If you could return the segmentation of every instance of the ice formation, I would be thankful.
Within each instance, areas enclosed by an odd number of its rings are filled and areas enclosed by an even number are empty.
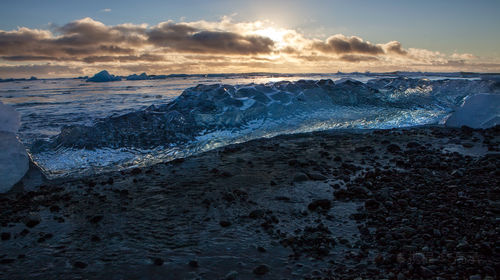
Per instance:
[[[473,95],[467,98],[462,106],[455,111],[446,121],[446,125],[452,127],[468,126],[474,128],[487,128],[500,124],[500,94],[489,94],[483,93]]]
[[[120,81],[121,79],[121,77],[109,74],[108,71],[104,70],[96,74],[92,77],[87,79],[86,81],[89,82],[103,82]]]
[[[445,80],[436,80],[401,78],[384,78],[371,80],[365,83],[350,79],[335,82],[331,80],[302,80],[295,82],[286,81],[264,84],[231,85],[223,84],[201,85],[187,89],[174,101],[123,115],[102,119],[92,126],[76,125],[64,127],[59,135],[49,141],[39,141],[30,148],[32,155],[44,169],[59,174],[75,171],[102,169],[107,165],[117,167],[141,164],[181,157],[222,146],[262,137],[269,137],[280,134],[304,132],[336,128],[388,128],[440,123],[461,104],[467,95],[493,91],[491,81],[455,79]]]
[[[15,133],[16,133],[20,126],[20,117],[19,113],[9,106],[5,105],[0,101],[0,193],[4,193],[10,190],[12,186],[18,182],[24,175],[27,171],[29,166],[29,159],[26,151],[23,145],[18,139]]]
[[[146,80],[150,79],[148,75],[145,73],[141,73],[140,75],[134,74],[130,75],[126,77],[126,80]]]

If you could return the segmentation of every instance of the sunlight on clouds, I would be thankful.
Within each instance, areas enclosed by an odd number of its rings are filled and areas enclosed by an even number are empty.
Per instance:
[[[73,21],[62,26],[52,26],[50,30],[31,29],[24,27],[9,31],[0,30],[0,75],[26,75],[30,68],[40,76],[74,76],[82,73],[91,74],[102,69],[112,70],[115,74],[126,74],[146,71],[151,74],[184,73],[263,72],[311,72],[420,70],[425,71],[500,71],[500,61],[483,59],[472,54],[455,52],[450,54],[424,49],[406,48],[398,41],[375,43],[367,41],[360,37],[341,34],[332,34],[325,40],[310,37],[296,30],[282,27],[268,20],[249,22],[234,22],[232,16],[226,16],[217,21],[185,21],[177,22],[170,20],[153,25],[125,23],[117,25],[107,25],[91,18],[85,18]]]

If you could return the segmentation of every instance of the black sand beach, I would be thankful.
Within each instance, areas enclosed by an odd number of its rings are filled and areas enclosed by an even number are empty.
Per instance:
[[[500,195],[500,126],[484,130],[458,129],[433,126],[407,129],[364,131],[331,131],[281,136],[233,145],[172,162],[84,178],[46,181],[36,191],[14,191],[0,196],[0,279],[349,279],[496,279],[500,273],[499,231]],[[24,184],[34,181],[26,177]]]

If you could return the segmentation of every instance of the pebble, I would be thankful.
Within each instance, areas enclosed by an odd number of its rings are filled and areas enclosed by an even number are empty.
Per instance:
[[[164,260],[160,258],[159,258],[154,258],[153,263],[155,264],[153,265],[162,266],[164,262]]]
[[[231,225],[232,224],[228,221],[222,220],[224,221],[220,221],[219,223],[221,227],[227,227]]]
[[[7,232],[2,232],[1,235],[1,240],[9,240],[11,237],[11,233]]]
[[[78,268],[82,269],[87,267],[88,266],[87,263],[81,261],[77,261],[72,265],[76,268]]]
[[[190,265],[188,266],[195,268],[199,267],[199,265],[197,261],[195,260],[190,260],[188,264]]]
[[[309,179],[309,178],[306,174],[299,172],[300,173],[296,173],[293,178],[293,182],[301,182],[308,181]]]
[[[260,265],[256,267],[253,271],[254,274],[259,275],[263,275],[269,272],[269,268],[268,266],[263,264],[264,265]]]

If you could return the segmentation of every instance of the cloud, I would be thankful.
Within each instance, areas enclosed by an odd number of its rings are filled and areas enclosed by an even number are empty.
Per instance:
[[[184,24],[176,24],[172,22],[166,22],[153,27],[148,33],[148,41],[157,46],[165,47],[180,52],[207,53],[213,53],[238,54],[243,55],[269,53],[273,50],[274,43],[270,38],[254,35],[242,35],[234,32],[201,30],[197,28]]]
[[[407,55],[408,53],[407,51],[403,49],[401,43],[397,41],[392,41],[383,45],[383,49],[384,49],[386,53],[390,54]]]
[[[105,8],[99,11],[102,12],[108,13],[112,11],[110,8]]]
[[[357,55],[344,55],[340,57],[340,61],[341,60],[349,62],[354,62],[371,61],[375,61],[379,60],[378,58],[373,56]]]
[[[354,36],[348,37],[341,34],[338,34],[330,37],[324,42],[317,41],[313,43],[313,49],[326,53],[345,54],[349,53],[368,54],[374,55],[385,54],[384,50],[381,46],[372,44],[372,43],[365,41],[358,37]]]
[[[91,18],[79,19],[60,26],[51,25],[50,30],[32,29],[23,27],[9,31],[0,30],[0,64],[2,76],[18,76],[33,71],[33,75],[49,76],[54,75],[89,75],[96,71],[103,69],[113,70],[115,74],[130,74],[126,71],[137,71],[160,74],[176,72],[193,73],[220,72],[314,72],[359,71],[403,70],[456,69],[460,71],[475,67],[483,69],[499,71],[498,61],[482,59],[472,54],[455,52],[449,55],[431,50],[414,48],[406,48],[398,41],[373,43],[356,36],[348,36],[341,34],[333,35],[324,40],[308,37],[296,30],[277,27],[270,21],[234,22],[231,17],[224,17],[218,21],[209,21],[175,22],[170,20],[153,25],[127,23],[116,25],[107,25]]]

